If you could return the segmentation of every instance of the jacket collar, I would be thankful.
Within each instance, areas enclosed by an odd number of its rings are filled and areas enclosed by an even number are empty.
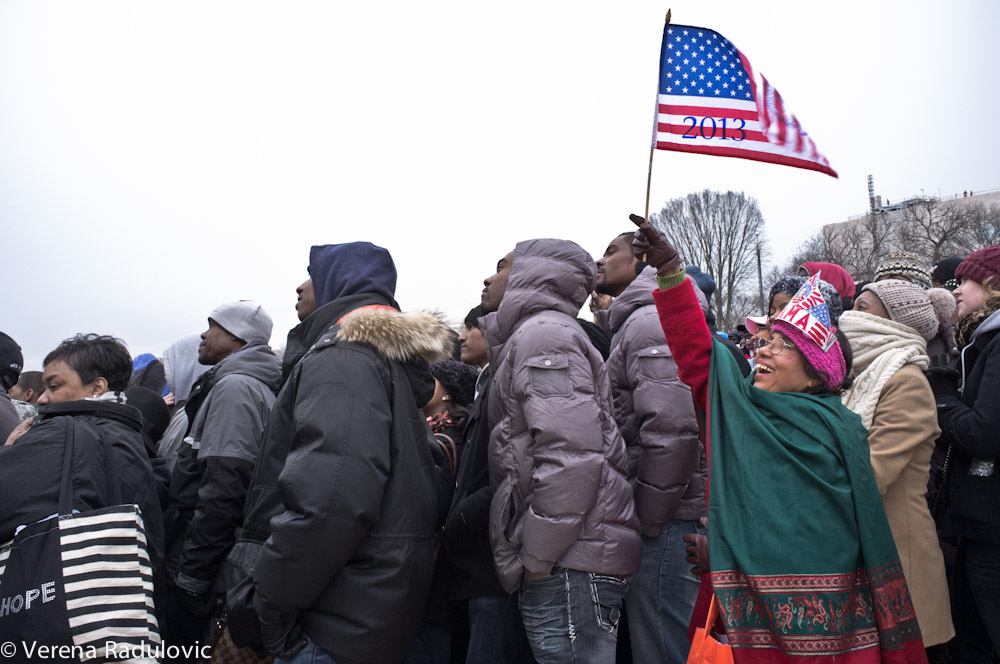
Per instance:
[[[312,350],[342,343],[366,345],[390,361],[398,362],[406,377],[418,408],[424,406],[433,395],[435,385],[428,363],[447,359],[451,354],[453,343],[449,328],[440,315],[424,312],[400,312],[389,299],[379,295],[367,294],[337,300],[317,310],[306,322],[318,314],[317,319],[296,337],[296,347],[291,346],[295,330],[290,333],[283,372],[287,379],[295,365]]]
[[[972,336],[973,342],[977,341],[981,336],[1000,329],[1000,310],[997,310],[984,320],[975,331]]]
[[[142,429],[142,421],[140,411],[134,407],[110,401],[75,400],[38,407],[39,414],[43,419],[51,417],[64,416],[89,416],[100,417],[118,422],[138,432]]]
[[[607,322],[608,331],[612,334],[616,333],[635,310],[641,307],[654,304],[652,293],[657,287],[655,267],[647,266],[625,289],[618,297],[614,299],[608,311]]]
[[[286,380],[292,369],[327,330],[346,314],[360,307],[371,305],[387,305],[391,306],[395,303],[385,296],[369,293],[361,293],[340,298],[320,307],[288,333],[285,351],[282,362],[282,384]]]
[[[434,362],[450,358],[453,347],[451,332],[441,315],[427,312],[401,312],[392,307],[381,305],[368,305],[357,308],[343,316],[330,331],[336,330],[336,342],[365,344],[392,361],[407,362],[417,361]],[[316,346],[332,342],[323,338]]]

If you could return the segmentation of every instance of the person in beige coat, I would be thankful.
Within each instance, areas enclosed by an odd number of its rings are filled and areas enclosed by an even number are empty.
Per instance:
[[[868,429],[872,467],[909,588],[925,647],[943,644],[954,635],[944,561],[925,496],[934,444],[940,433],[934,396],[923,370],[927,368],[926,341],[937,332],[937,319],[932,303],[922,289],[905,281],[892,279],[868,284],[856,300],[853,311],[844,312],[839,324],[849,340],[854,354],[855,382],[844,398],[844,403],[860,416]]]

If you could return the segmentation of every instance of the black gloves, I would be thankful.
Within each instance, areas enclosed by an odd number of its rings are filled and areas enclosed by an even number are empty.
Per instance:
[[[303,649],[307,643],[306,637],[297,622],[283,625],[269,623],[260,619],[260,639],[265,650],[275,656],[275,658],[288,659],[292,657]]]
[[[958,382],[960,374],[957,370],[948,366],[947,361],[947,355],[935,355],[930,358],[930,367],[924,372],[929,382],[936,399],[939,399],[944,396],[951,396],[958,397]]]
[[[204,618],[212,615],[221,600],[220,596],[213,593],[195,593],[181,589],[179,589],[179,599],[182,606],[187,613],[200,618]]]

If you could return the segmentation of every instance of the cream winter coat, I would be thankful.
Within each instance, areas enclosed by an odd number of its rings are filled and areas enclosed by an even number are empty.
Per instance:
[[[934,397],[926,378],[919,367],[909,364],[900,368],[886,383],[879,398],[869,432],[869,443],[873,470],[907,581],[925,646],[930,646],[946,642],[954,635],[944,563],[935,528],[925,497],[934,443],[940,433]]]

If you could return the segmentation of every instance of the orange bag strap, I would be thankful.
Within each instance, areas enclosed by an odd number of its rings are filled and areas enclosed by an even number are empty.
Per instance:
[[[705,630],[706,634],[710,633],[717,619],[719,611],[719,606],[717,598],[713,590],[709,609],[706,621]]]

